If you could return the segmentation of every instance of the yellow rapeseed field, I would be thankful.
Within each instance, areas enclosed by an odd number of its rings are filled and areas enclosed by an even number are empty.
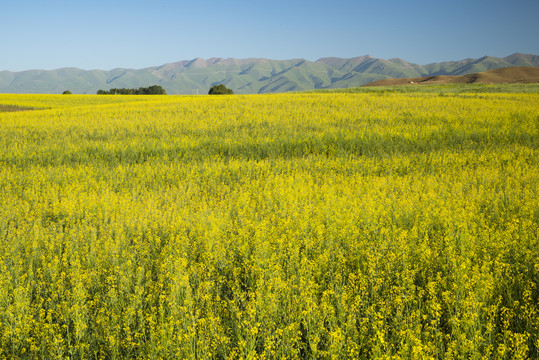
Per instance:
[[[233,96],[104,96],[0,95],[0,104],[34,108],[28,111],[0,113],[0,359],[520,359],[539,358],[539,94],[435,94],[378,92]]]

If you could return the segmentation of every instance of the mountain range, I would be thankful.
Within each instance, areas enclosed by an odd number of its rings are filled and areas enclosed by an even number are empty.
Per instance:
[[[372,57],[368,55],[351,58],[326,57],[312,62],[304,59],[280,60],[272,60],[260,58],[239,59],[229,58],[194,59],[141,69],[85,70],[74,68],[65,68],[54,70],[31,70],[18,72],[0,71],[0,93],[61,93],[65,90],[80,94],[94,94],[100,89],[107,90],[111,88],[137,88],[152,85],[161,85],[170,94],[205,94],[212,85],[222,84],[240,94],[259,93],[270,93],[306,90],[357,87],[378,80],[394,78],[412,78],[426,76],[455,75],[465,75],[499,68],[521,66],[539,66],[539,55],[516,53],[502,58],[486,56],[480,58],[419,65],[397,58],[387,60]]]

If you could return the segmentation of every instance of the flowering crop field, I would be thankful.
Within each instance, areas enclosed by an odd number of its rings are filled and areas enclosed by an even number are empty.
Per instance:
[[[455,94],[378,92],[220,96],[156,96],[0,95],[0,103],[6,107],[33,110],[0,112],[0,359],[492,359],[539,358],[539,94]]]

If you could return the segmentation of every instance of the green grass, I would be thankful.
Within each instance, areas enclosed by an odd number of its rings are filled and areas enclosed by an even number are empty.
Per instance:
[[[367,86],[362,87],[335,89],[331,89],[313,90],[308,92],[321,93],[370,93],[374,92],[411,93],[441,93],[439,94],[450,93],[454,94],[457,93],[539,93],[539,84],[497,84],[493,85],[487,84],[458,84],[436,85],[422,85],[412,86],[408,85],[394,86],[375,86],[371,87]]]

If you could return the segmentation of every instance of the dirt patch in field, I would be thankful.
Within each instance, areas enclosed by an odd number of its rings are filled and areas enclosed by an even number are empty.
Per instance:
[[[34,110],[34,108],[28,107],[24,107],[13,105],[0,104],[0,112],[8,112],[23,111]]]
[[[411,78],[386,79],[377,81],[364,85],[365,86],[384,86],[407,85],[432,85],[455,84],[516,84],[539,83],[539,67],[511,67],[491,70],[483,72],[459,76],[454,76],[446,75]]]

